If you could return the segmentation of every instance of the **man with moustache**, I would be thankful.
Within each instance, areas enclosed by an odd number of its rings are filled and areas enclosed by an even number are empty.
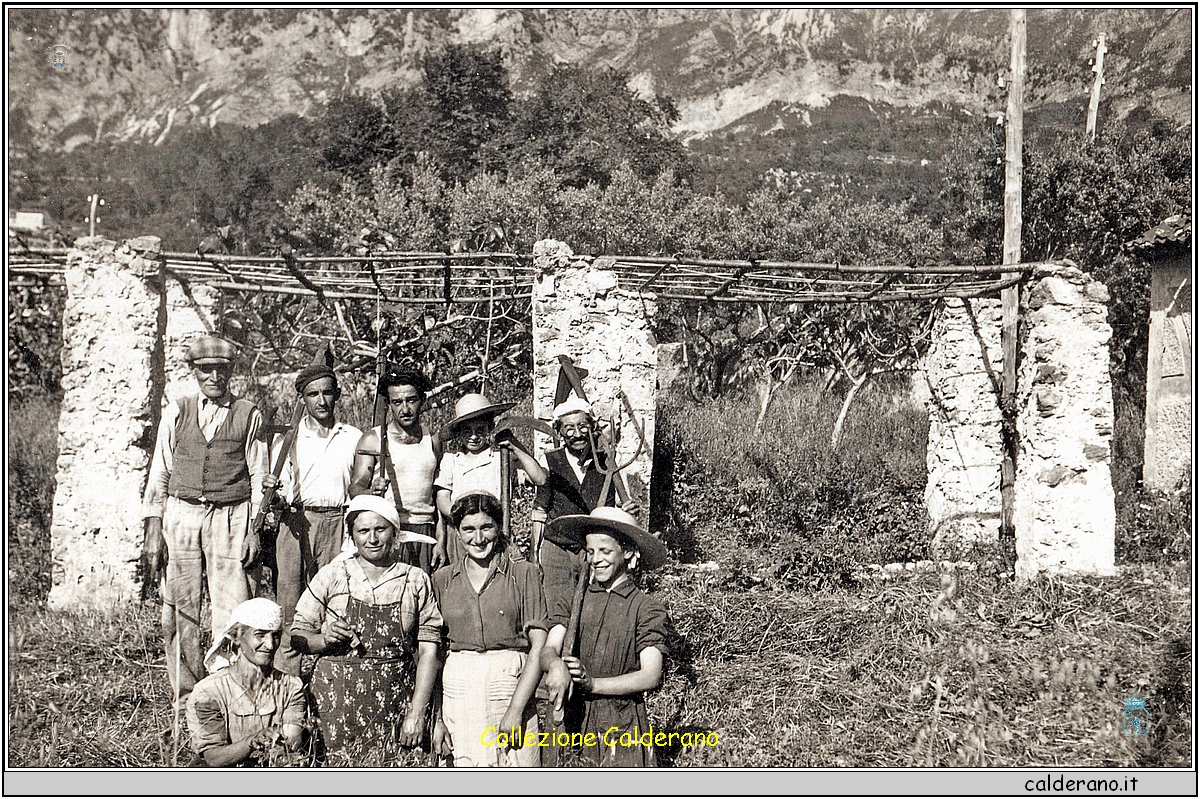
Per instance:
[[[255,404],[229,394],[228,386],[236,354],[234,344],[222,338],[208,335],[198,338],[189,348],[186,356],[201,392],[172,402],[163,410],[144,497],[145,534],[143,556],[151,582],[164,570],[162,622],[168,674],[176,699],[175,713],[181,713],[196,682],[204,676],[199,637],[200,606],[203,581],[207,578],[214,641],[223,634],[232,610],[253,596],[251,570],[256,564],[261,546],[250,526],[262,497],[262,483],[267,470],[267,449],[260,437],[263,419]]]
[[[387,422],[379,428],[371,428],[363,433],[358,443],[349,492],[351,497],[366,493],[382,496],[398,506],[400,529],[434,538],[436,534],[436,509],[433,490],[437,468],[443,454],[441,443],[421,421],[424,402],[430,386],[424,375],[412,369],[395,369],[385,373],[378,390],[388,402]],[[429,573],[443,564],[431,544],[407,543],[401,553],[401,560]],[[381,451],[382,428],[386,429],[386,458]]]
[[[343,546],[343,517],[349,498],[349,486],[361,430],[336,419],[335,408],[340,392],[334,371],[326,364],[313,364],[304,368],[294,381],[299,400],[305,409],[279,479],[269,472],[264,479],[264,488],[276,490],[276,497],[283,503],[275,544],[276,599],[283,612],[282,641],[275,655],[275,667],[286,674],[299,675],[300,656],[291,646],[289,633],[298,599],[315,573],[335,558]],[[281,439],[271,453],[271,463],[276,463]]]

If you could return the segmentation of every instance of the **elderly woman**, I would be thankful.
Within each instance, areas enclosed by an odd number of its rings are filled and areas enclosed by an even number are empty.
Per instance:
[[[502,766],[535,767],[539,765],[537,714],[531,700],[541,676],[540,654],[547,637],[547,613],[537,566],[529,562],[512,560],[500,531],[501,509],[498,499],[486,492],[470,492],[459,498],[451,507],[450,520],[465,554],[459,561],[441,568],[433,577],[434,592],[444,613],[449,650],[443,674],[442,720],[458,767]]]
[[[242,602],[234,609],[223,635],[210,650],[204,662],[211,674],[196,684],[187,702],[187,720],[195,750],[209,766],[252,765],[276,766],[294,763],[301,741],[306,709],[303,686],[299,678],[285,674],[273,668],[273,659],[281,641],[282,613],[281,607],[264,597]]]
[[[317,572],[298,602],[291,632],[293,647],[302,653],[319,655],[310,686],[326,750],[357,754],[376,752],[386,759],[396,757],[399,747],[412,747],[421,743],[425,713],[439,668],[437,651],[443,622],[427,574],[398,560],[398,547],[406,542],[433,543],[430,537],[401,529],[396,506],[389,500],[365,493],[352,499],[345,518],[357,552],[340,556]]]

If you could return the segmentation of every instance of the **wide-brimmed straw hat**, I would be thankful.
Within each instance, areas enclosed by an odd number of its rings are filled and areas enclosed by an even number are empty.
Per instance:
[[[444,426],[447,431],[454,431],[458,425],[469,420],[484,417],[493,417],[514,407],[515,403],[491,403],[482,393],[469,393],[458,399],[455,405],[455,417]]]
[[[208,672],[212,673],[229,665],[233,659],[234,632],[239,624],[257,630],[283,631],[283,612],[279,605],[268,599],[260,597],[241,602],[232,612],[222,635],[212,646],[204,658],[204,665]]]
[[[640,552],[640,565],[647,570],[657,569],[666,563],[668,553],[666,547],[660,540],[638,526],[636,517],[620,508],[605,506],[594,509],[591,514],[576,514],[557,517],[549,523],[581,538],[589,532],[601,532],[611,534],[634,544]]]

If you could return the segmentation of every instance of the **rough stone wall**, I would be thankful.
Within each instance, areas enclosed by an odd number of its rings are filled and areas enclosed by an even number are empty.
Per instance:
[[[166,323],[163,345],[165,388],[161,401],[163,406],[183,396],[197,393],[196,382],[186,361],[187,348],[195,338],[215,331],[220,312],[220,291],[207,285],[191,283],[185,284],[173,277],[167,276],[164,282],[166,291]]]
[[[1108,291],[1102,283],[1094,281],[1073,265],[1061,264],[1040,267],[1026,291],[1018,366],[1017,420],[1019,443],[1015,489],[1014,525],[1016,529],[1017,577],[1030,578],[1042,572],[1114,574],[1115,504],[1110,472],[1113,414],[1108,345],[1112,332],[1107,320]]]
[[[1003,455],[998,385],[1002,373],[1001,308],[999,300],[965,300],[950,298],[934,328],[931,346],[921,364],[928,386],[929,429],[927,455],[928,480],[924,494],[933,549],[938,557],[955,557],[974,542],[997,541],[1000,527],[1000,467]]]
[[[1147,488],[1171,492],[1190,480],[1192,461],[1192,321],[1191,312],[1192,286],[1189,259],[1177,259],[1157,262],[1152,271],[1149,343],[1147,370],[1145,433],[1143,478]]]
[[[617,452],[621,462],[627,461],[637,448],[638,436],[628,414],[622,410],[618,391],[624,388],[640,423],[645,425],[646,447],[631,466],[623,471],[632,498],[647,510],[651,475],[656,399],[655,389],[658,355],[650,323],[657,309],[654,296],[621,290],[609,259],[584,260],[575,257],[567,244],[547,239],[534,245],[536,276],[533,305],[534,376],[534,414],[541,418],[550,418],[559,369],[557,356],[566,355],[590,373],[583,383],[599,419],[615,419],[620,411],[623,426]],[[540,439],[539,446],[548,446],[548,442]]]
[[[164,325],[160,239],[145,236],[120,245],[98,237],[80,239],[69,255],[65,277],[67,292],[63,324],[63,397],[59,422],[57,477],[51,532],[53,583],[49,599],[51,608],[107,608],[137,598],[136,565],[142,542],[141,501],[155,435],[161,379],[160,343]]]

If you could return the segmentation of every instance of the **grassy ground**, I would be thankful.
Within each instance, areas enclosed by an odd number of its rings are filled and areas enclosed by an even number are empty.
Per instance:
[[[1190,766],[1191,717],[1190,502],[1143,497],[1122,512],[1118,538],[1120,572],[1116,577],[1044,579],[1014,586],[1003,553],[980,553],[974,569],[864,573],[863,564],[927,558],[920,499],[924,480],[924,422],[919,411],[893,408],[885,396],[868,394],[850,419],[841,451],[828,451],[832,407],[811,389],[781,396],[759,441],[751,436],[755,408],[734,400],[698,406],[681,401],[660,424],[656,467],[673,501],[658,504],[654,520],[679,558],[646,582],[667,603],[679,635],[663,687],[647,700],[656,730],[718,733],[718,746],[665,749],[666,766]],[[53,476],[53,403],[34,403],[10,408],[9,645],[9,766],[159,766],[170,762],[169,695],[155,605],[134,606],[106,615],[49,612],[43,605],[48,586],[47,523]],[[1122,699],[1131,695],[1147,696],[1151,733],[1143,739],[1121,735]]]

